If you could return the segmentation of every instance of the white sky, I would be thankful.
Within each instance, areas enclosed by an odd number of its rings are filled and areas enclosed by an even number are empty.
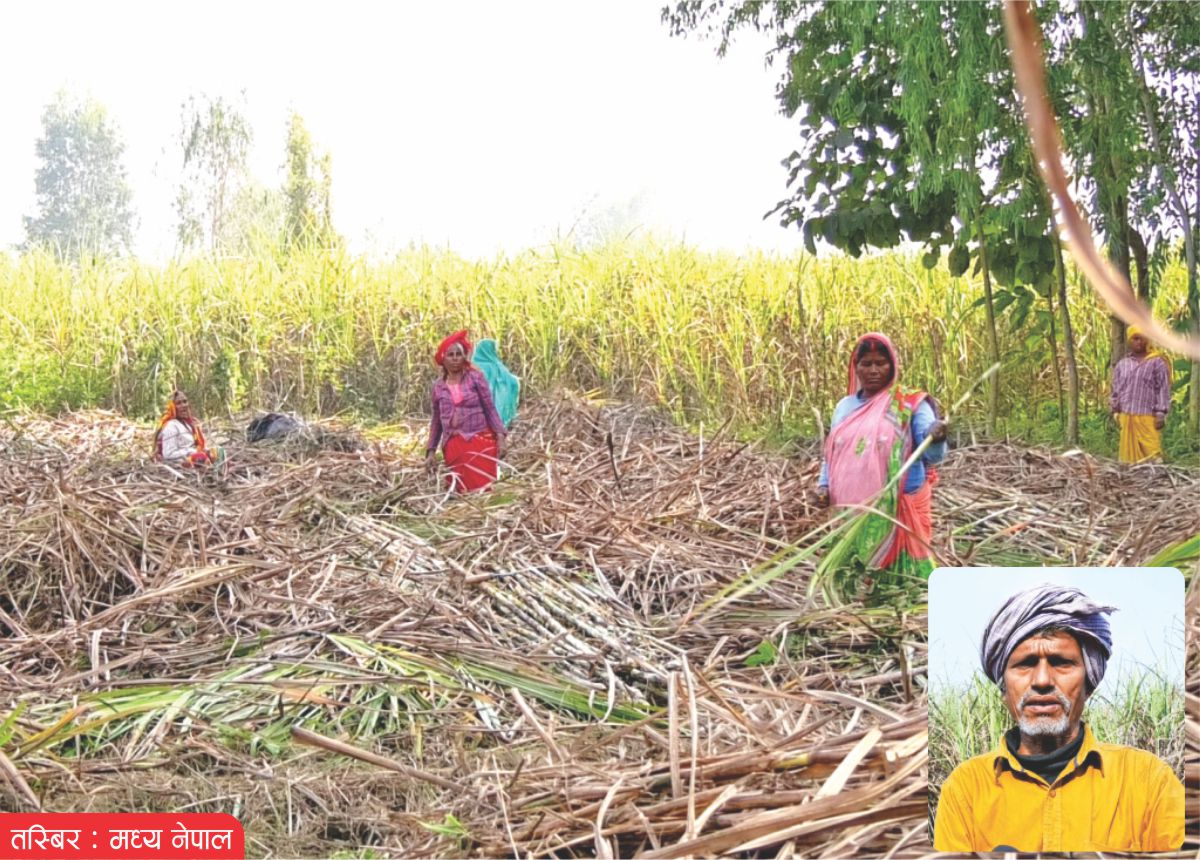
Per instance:
[[[1104,695],[1112,680],[1120,679],[1124,673],[1139,673],[1150,667],[1161,671],[1182,687],[1184,659],[1184,580],[1178,570],[1160,568],[940,568],[931,575],[929,587],[929,684],[963,684],[979,667],[979,640],[989,620],[1011,594],[1048,582],[1077,587],[1095,601],[1118,608],[1109,617],[1113,635],[1113,655],[1098,691]]]
[[[775,71],[763,68],[767,41],[747,32],[722,61],[709,41],[672,38],[659,19],[661,0],[458,0],[444,3],[407,0],[388,3],[166,2],[16,3],[0,6],[5,45],[0,55],[0,248],[23,240],[22,215],[34,213],[35,144],[44,107],[60,88],[91,95],[106,106],[121,130],[139,223],[135,251],[157,259],[173,251],[173,200],[178,173],[180,105],[190,93],[233,96],[244,89],[255,138],[251,169],[263,184],[280,184],[286,116],[293,107],[303,116],[317,146],[333,152],[334,222],[355,251],[386,252],[415,241],[448,246],[473,257],[535,246],[570,228],[584,208],[626,207],[636,199],[643,229],[710,248],[791,250],[800,246],[799,232],[760,217],[786,194],[781,159],[796,146],[796,126],[778,114],[774,93]]]

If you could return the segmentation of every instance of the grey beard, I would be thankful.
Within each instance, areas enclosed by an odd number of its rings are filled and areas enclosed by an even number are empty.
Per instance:
[[[1018,720],[1020,732],[1027,737],[1040,737],[1044,736],[1057,737],[1065,736],[1070,731],[1070,702],[1063,694],[1056,692],[1054,696],[1063,708],[1063,714],[1060,718],[1042,717],[1022,717]],[[1031,690],[1023,696],[1018,703],[1018,713],[1022,713],[1027,702],[1034,695]]]

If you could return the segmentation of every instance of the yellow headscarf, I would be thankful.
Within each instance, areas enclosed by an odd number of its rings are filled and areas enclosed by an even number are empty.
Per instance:
[[[1147,340],[1147,358],[1154,358],[1156,357],[1161,359],[1166,367],[1168,382],[1171,383],[1172,367],[1171,362],[1167,354],[1152,344],[1146,336],[1142,327],[1135,325],[1129,325],[1127,331],[1127,340],[1131,340],[1135,336],[1141,336]]]

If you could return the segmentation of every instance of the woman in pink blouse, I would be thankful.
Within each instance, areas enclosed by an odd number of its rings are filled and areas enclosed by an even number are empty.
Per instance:
[[[488,488],[497,479],[499,458],[505,453],[506,429],[494,405],[486,377],[470,364],[471,345],[467,330],[461,330],[444,339],[436,351],[435,362],[442,367],[442,375],[432,388],[432,413],[425,468],[432,473],[436,470],[436,453],[438,446],[442,446],[444,461],[449,470],[447,486],[456,492],[472,492]]]

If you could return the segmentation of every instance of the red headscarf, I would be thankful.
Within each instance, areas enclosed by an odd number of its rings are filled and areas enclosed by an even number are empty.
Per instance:
[[[452,334],[445,338],[440,344],[436,352],[434,360],[436,364],[442,365],[446,353],[454,344],[461,344],[465,352],[467,358],[469,359],[472,351],[472,345],[468,338],[468,329],[463,329]]]

